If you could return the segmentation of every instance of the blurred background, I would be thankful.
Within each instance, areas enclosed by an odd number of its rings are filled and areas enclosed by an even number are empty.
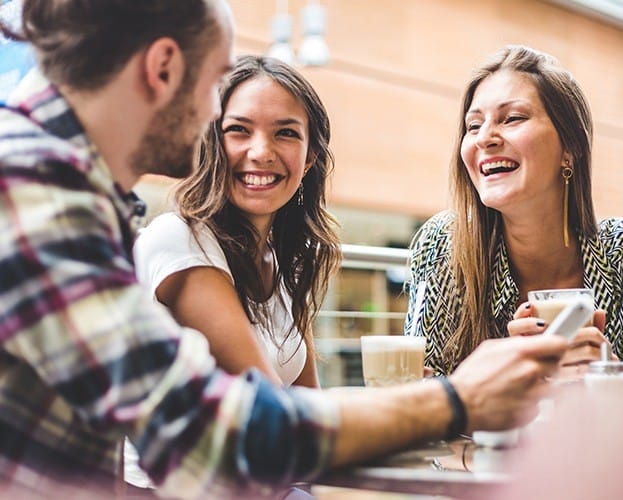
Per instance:
[[[34,59],[30,50],[26,44],[17,43],[9,41],[0,33],[0,102],[4,102],[8,95],[34,63]],[[11,27],[18,26],[21,10],[21,2],[18,0],[0,0],[0,18]]]
[[[461,92],[474,67],[507,43],[525,44],[555,55],[574,75],[589,98],[595,123],[593,191],[598,218],[622,215],[623,171],[619,164],[623,156],[623,0],[330,0],[229,0],[236,25],[236,53],[272,54],[296,66],[312,82],[329,111],[336,164],[329,195],[330,210],[338,218],[348,258],[332,286],[316,326],[322,385],[361,385],[359,336],[372,333],[401,334],[407,299],[401,290],[406,268],[406,248],[417,227],[430,216],[448,206],[448,167],[458,122]],[[149,205],[148,219],[169,207],[170,180],[146,175],[136,189]],[[10,77],[3,66],[8,60],[0,40],[0,85]],[[10,9],[11,0],[0,0],[0,8]]]
[[[329,111],[332,127],[331,145],[337,159],[329,197],[330,211],[340,220],[342,240],[352,252],[333,283],[315,327],[319,355],[319,369],[323,386],[362,385],[359,337],[368,334],[402,334],[407,298],[402,291],[407,259],[388,248],[406,249],[416,229],[425,219],[448,206],[448,168],[459,119],[459,106],[462,90],[474,67],[507,43],[526,44],[556,56],[574,75],[589,98],[595,123],[594,156],[594,194],[598,218],[623,215],[623,35],[623,1],[463,0],[230,0],[237,29],[236,53],[272,54],[296,65],[313,84]],[[167,206],[168,181],[146,177],[138,188],[154,213]],[[381,247],[370,252],[356,252],[359,245]]]

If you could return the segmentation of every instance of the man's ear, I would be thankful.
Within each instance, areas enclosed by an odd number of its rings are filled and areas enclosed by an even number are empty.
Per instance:
[[[159,107],[165,105],[172,99],[183,80],[185,71],[185,64],[184,57],[176,41],[167,37],[162,37],[153,42],[146,50],[144,61],[144,68],[145,82],[147,93],[151,102]]]

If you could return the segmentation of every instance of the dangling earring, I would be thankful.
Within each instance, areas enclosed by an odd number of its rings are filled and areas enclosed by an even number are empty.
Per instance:
[[[304,196],[304,188],[302,180],[301,183],[298,189],[297,202],[298,206],[303,206]]]
[[[568,159],[565,162],[565,166],[562,170],[562,176],[564,180],[563,210],[563,233],[564,243],[565,247],[569,247],[568,218],[569,202],[568,203],[569,191],[569,179],[573,176],[574,170],[570,167]]]

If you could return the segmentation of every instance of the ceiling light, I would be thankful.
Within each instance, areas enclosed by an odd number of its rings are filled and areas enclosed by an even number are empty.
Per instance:
[[[330,59],[330,55],[328,46],[324,37],[327,26],[327,12],[325,7],[318,3],[314,2],[309,2],[302,10],[302,14],[301,19],[303,31],[303,39],[298,54],[298,58],[301,64],[305,65],[316,66],[326,65]]]

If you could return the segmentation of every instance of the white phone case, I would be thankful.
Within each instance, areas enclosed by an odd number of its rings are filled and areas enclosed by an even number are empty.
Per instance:
[[[585,325],[594,312],[592,307],[586,302],[581,299],[567,306],[563,310],[552,322],[545,331],[543,335],[560,335],[565,337],[570,340],[584,324]]]

